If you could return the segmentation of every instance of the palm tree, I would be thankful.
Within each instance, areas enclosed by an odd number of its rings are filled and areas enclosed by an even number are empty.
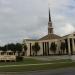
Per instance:
[[[37,42],[32,46],[32,49],[36,54],[37,57],[37,53],[40,49],[40,47],[38,43]]]
[[[63,55],[66,47],[66,44],[63,42],[61,42],[61,47],[60,45],[61,53],[63,52]]]
[[[55,42],[52,42],[50,48],[51,51],[54,52],[55,55],[57,48],[57,44],[56,46]]]

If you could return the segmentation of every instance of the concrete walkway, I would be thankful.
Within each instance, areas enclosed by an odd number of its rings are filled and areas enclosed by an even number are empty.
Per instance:
[[[40,60],[50,61],[55,60],[68,59],[70,59],[75,60],[75,55],[70,56],[68,55],[63,55],[61,56],[36,56],[26,57],[26,56],[23,58],[30,58]]]

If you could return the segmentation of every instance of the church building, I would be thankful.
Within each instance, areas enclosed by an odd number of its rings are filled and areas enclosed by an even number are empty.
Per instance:
[[[35,43],[39,43],[38,44],[40,47],[40,49],[37,53],[38,56],[44,56],[55,55],[59,55],[63,54],[67,55],[70,54],[68,55],[73,54],[75,54],[75,31],[74,33],[63,36],[62,37],[54,33],[54,29],[52,23],[50,12],[50,8],[49,11],[49,16],[48,29],[48,34],[45,36],[37,40],[31,39],[24,39],[23,42],[23,46],[24,44],[27,45],[27,49],[25,53],[25,56],[35,56],[36,54],[33,49],[32,47]]]

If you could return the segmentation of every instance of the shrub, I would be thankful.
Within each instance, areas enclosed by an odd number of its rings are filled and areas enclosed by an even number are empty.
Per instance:
[[[17,56],[16,59],[16,61],[23,61],[23,57]]]

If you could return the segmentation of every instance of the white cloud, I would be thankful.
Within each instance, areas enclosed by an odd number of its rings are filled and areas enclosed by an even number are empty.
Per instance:
[[[0,40],[4,43],[13,42],[21,40],[24,38],[30,37],[35,38],[43,36],[47,34],[48,20],[48,0],[0,0]],[[74,22],[75,16],[75,10],[74,6],[75,2],[74,0],[49,0],[51,10],[51,14],[54,30],[57,34],[61,35],[62,33],[62,35],[72,32],[72,30],[74,30],[75,20]],[[71,23],[69,24],[64,24],[66,23]],[[65,29],[68,28],[67,30]]]
[[[61,28],[61,31],[63,31],[63,34],[69,34],[75,31],[75,27],[71,24],[67,23],[68,24],[64,25],[65,26]]]
[[[0,1],[2,5],[6,5],[10,4],[10,1],[8,0],[0,0]]]

